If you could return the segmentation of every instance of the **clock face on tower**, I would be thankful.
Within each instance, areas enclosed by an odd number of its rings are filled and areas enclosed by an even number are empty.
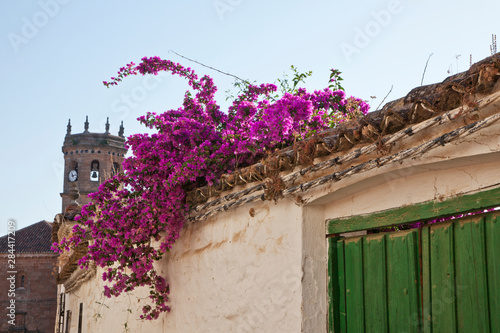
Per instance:
[[[78,177],[77,171],[76,170],[72,170],[69,172],[68,179],[71,183],[72,182],[76,181]]]

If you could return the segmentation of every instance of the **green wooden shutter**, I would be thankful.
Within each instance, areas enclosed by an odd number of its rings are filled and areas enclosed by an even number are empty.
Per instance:
[[[333,328],[335,332],[419,332],[419,324],[420,312],[418,230],[414,230],[394,233],[369,235],[351,238],[339,238],[331,240],[331,266],[333,314]]]
[[[330,238],[329,266],[330,274],[330,331],[337,332],[444,332],[500,332],[500,212],[494,212],[452,220],[448,222],[427,225],[420,229],[368,235],[348,238]]]
[[[423,267],[428,267],[423,283],[424,297],[426,306],[424,320],[424,332],[500,332],[499,318],[500,314],[499,302],[500,272],[500,234],[497,220],[500,214],[496,211],[488,214],[454,220],[449,223],[430,225],[423,228],[423,246],[422,261]]]

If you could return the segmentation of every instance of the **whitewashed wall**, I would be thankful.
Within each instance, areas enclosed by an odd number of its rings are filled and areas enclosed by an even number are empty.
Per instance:
[[[84,332],[125,332],[125,323],[132,332],[326,332],[327,308],[327,254],[325,236],[325,219],[369,213],[430,200],[443,200],[450,197],[500,186],[500,122],[457,142],[438,148],[416,159],[410,159],[356,175],[342,181],[314,189],[300,197],[305,204],[298,204],[296,197],[287,197],[277,202],[259,202],[220,214],[205,221],[187,225],[172,250],[158,265],[159,270],[167,279],[171,287],[171,312],[163,315],[156,321],[141,321],[137,319],[144,301],[138,302],[139,292],[117,298],[106,299],[102,294],[102,283],[97,277],[67,295],[67,308],[72,310],[71,332],[77,332],[79,302],[84,303]],[[437,127],[411,138],[396,148],[400,149],[421,143],[449,129]],[[374,158],[376,154],[365,159]]]
[[[102,283],[95,278],[67,296],[67,308],[72,310],[73,315],[71,332],[76,332],[79,302],[84,302],[84,332],[122,332],[125,324],[134,332],[295,332],[301,331],[302,269],[301,244],[302,230],[301,207],[288,200],[283,200],[276,205],[270,202],[244,207],[203,222],[187,225],[173,248],[158,266],[160,271],[169,281],[171,288],[171,312],[163,315],[157,321],[137,321],[142,302],[138,303],[137,294],[108,299],[102,296]],[[255,211],[254,218],[248,213],[252,207]],[[324,235],[324,224],[319,231]],[[102,276],[102,271],[98,270],[97,277]],[[131,308],[132,314],[126,309]]]

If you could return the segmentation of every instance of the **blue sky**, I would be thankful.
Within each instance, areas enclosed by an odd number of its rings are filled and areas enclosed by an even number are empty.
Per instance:
[[[342,2],[328,1],[197,0],[175,1],[105,1],[57,0],[23,1],[5,0],[0,3],[0,67],[1,74],[0,169],[3,188],[0,194],[0,235],[6,234],[8,219],[16,219],[19,229],[44,219],[50,221],[61,209],[60,193],[63,185],[63,156],[61,150],[67,123],[71,117],[74,133],[82,132],[85,115],[89,116],[90,132],[104,132],[105,117],[110,118],[112,132],[117,133],[120,121],[124,121],[126,135],[145,131],[135,119],[149,111],[159,112],[179,107],[186,85],[183,80],[169,75],[155,78],[133,77],[108,90],[101,84],[117,72],[120,67],[131,61],[138,63],[143,56],[158,56],[176,61],[193,68],[200,74],[211,74],[219,88],[217,98],[225,108],[225,91],[231,87],[233,79],[190,62],[175,55],[170,50],[232,74],[261,83],[273,82],[293,65],[303,71],[312,70],[313,74],[305,86],[310,90],[325,88],[330,68],[341,69],[347,93],[368,100],[374,110],[393,86],[392,91],[386,102],[403,96],[420,83],[427,58],[432,53],[423,84],[442,81],[451,73],[468,69],[471,53],[474,63],[490,55],[491,35],[499,33],[498,16],[500,3],[489,1],[467,1],[394,0]]]

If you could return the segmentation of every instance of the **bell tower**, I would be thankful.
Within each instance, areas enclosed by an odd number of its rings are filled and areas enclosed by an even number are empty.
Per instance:
[[[109,130],[110,126],[108,117],[106,124],[106,129],[105,133],[89,133],[89,126],[88,115],[84,124],[84,129],[83,133],[75,134],[71,133],[71,124],[70,119],[67,126],[67,131],[62,148],[65,163],[64,170],[64,179],[62,196],[62,212],[64,213],[66,209],[72,201],[70,191],[74,182],[80,193],[79,203],[83,205],[89,202],[88,194],[98,191],[99,185],[121,170],[123,160],[127,151],[125,144],[123,121],[120,126],[118,136],[110,134]]]

